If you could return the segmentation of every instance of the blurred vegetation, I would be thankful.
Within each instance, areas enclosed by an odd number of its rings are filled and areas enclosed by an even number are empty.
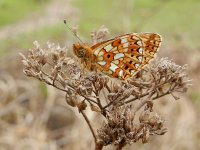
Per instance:
[[[179,0],[153,0],[149,1],[143,0],[137,0],[133,1],[129,0],[125,0],[124,2],[112,0],[108,1],[104,0],[99,1],[85,0],[83,1],[77,0],[72,1],[72,5],[79,8],[79,28],[80,34],[82,34],[89,39],[89,32],[98,28],[99,26],[104,25],[109,28],[112,35],[116,35],[131,32],[157,32],[161,34],[164,38],[168,38],[168,40],[174,40],[174,35],[183,36],[187,39],[186,45],[195,49],[196,48],[200,47],[199,38],[200,40],[200,33],[198,32],[200,23],[200,17],[199,13],[194,13],[199,11],[200,5],[200,1],[196,0],[184,0],[180,2]],[[5,54],[10,50],[14,48],[18,48],[25,49],[29,47],[33,40],[37,40],[42,41],[55,40],[55,42],[64,42],[64,38],[66,34],[71,34],[65,28],[62,24],[62,19],[61,22],[57,23],[57,25],[52,25],[36,29],[28,33],[25,33],[18,36],[5,39],[0,41],[0,48],[1,50],[0,55]],[[0,28],[4,25],[16,22],[21,19],[22,19],[35,11],[40,11],[41,6],[40,6],[38,1],[32,0],[28,2],[24,0],[20,1],[14,1],[14,3],[10,0],[6,1],[0,0],[0,16],[1,20],[0,23]],[[71,20],[74,18],[70,18]]]
[[[200,7],[200,1],[196,0],[148,0],[137,0],[133,1],[129,0],[121,1],[110,0],[110,1],[103,0],[99,1],[85,0],[86,1],[75,0],[74,4],[80,8],[80,22],[79,24],[81,32],[88,33],[93,29],[95,29],[102,24],[106,25],[110,29],[112,34],[115,33],[115,34],[124,33],[124,29],[126,32],[158,32],[165,37],[170,36],[170,38],[172,34],[182,34],[187,36],[188,40],[188,44],[193,45],[193,47],[200,47],[199,38],[200,40],[200,33],[198,32],[200,23],[200,16],[198,12]],[[127,24],[129,24],[128,27],[128,31],[127,30]]]
[[[0,0],[0,19],[1,17],[0,24],[0,28],[7,25],[14,23],[21,19],[23,19],[29,15],[29,13],[31,13],[40,10],[38,9],[42,7],[40,5],[42,1],[36,0],[14,0],[16,1],[10,0]]]
[[[64,25],[62,24],[60,25],[54,25],[40,28],[35,30],[28,33],[24,33],[20,34],[16,37],[11,37],[1,40],[0,41],[0,47],[1,51],[0,52],[0,56],[3,56],[9,54],[9,52],[14,52],[12,51],[17,49],[17,50],[21,49],[22,50],[26,50],[32,46],[33,41],[37,40],[41,42],[42,43],[46,44],[47,41],[51,41],[56,43],[61,43],[65,41],[65,34],[66,34]]]

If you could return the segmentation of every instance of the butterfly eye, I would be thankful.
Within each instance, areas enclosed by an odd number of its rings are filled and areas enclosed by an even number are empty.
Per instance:
[[[78,57],[81,57],[79,58],[84,57],[85,53],[85,50],[84,49],[80,49],[78,55]]]

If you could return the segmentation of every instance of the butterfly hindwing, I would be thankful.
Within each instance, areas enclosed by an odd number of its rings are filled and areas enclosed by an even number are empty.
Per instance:
[[[139,71],[146,65],[147,65],[157,52],[160,45],[161,39],[161,38],[158,34],[152,33],[146,33],[136,34],[132,33],[134,34],[129,34],[123,35],[107,41],[102,42],[102,44],[98,44],[93,46],[93,52],[96,57],[96,62],[101,71],[108,75],[112,77],[116,77],[122,79],[124,79],[134,75]]]
[[[152,60],[155,56],[156,53],[157,55],[158,49],[160,46],[161,40],[162,40],[160,35],[153,33],[144,33],[142,34],[137,35],[141,38],[141,39],[143,43],[144,47],[143,62],[143,67],[146,63],[147,65],[151,59]]]

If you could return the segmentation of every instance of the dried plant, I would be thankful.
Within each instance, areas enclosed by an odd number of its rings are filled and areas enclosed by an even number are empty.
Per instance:
[[[174,99],[178,100],[177,92],[186,92],[189,81],[186,72],[187,66],[179,66],[167,58],[156,59],[152,62],[135,76],[125,81],[121,81],[116,79],[112,79],[100,73],[82,71],[81,64],[73,58],[69,57],[67,54],[68,48],[62,48],[58,45],[48,43],[45,49],[40,46],[38,42],[34,42],[35,48],[30,49],[27,56],[21,54],[24,67],[24,73],[28,76],[36,78],[66,93],[66,97],[65,97],[67,104],[73,107],[77,107],[79,111],[83,116],[87,123],[93,135],[96,150],[100,150],[105,146],[112,144],[119,150],[128,144],[135,142],[142,141],[142,143],[148,142],[150,136],[157,135],[162,135],[166,133],[167,129],[165,126],[165,120],[153,110],[154,101],[166,95],[170,94]],[[101,114],[105,121],[101,125],[100,127],[94,127],[85,112],[85,110],[89,108],[95,112]],[[102,27],[97,31],[91,34],[94,43],[103,40],[108,32],[106,28]]]

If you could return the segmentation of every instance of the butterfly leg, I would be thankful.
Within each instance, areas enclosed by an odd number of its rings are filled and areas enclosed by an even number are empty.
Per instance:
[[[86,65],[84,60],[81,60],[81,62],[82,66],[81,64],[82,69],[81,67],[82,73],[84,76],[85,72],[85,67]]]
[[[95,75],[98,76],[98,67],[95,66],[95,64],[93,64],[94,72],[95,70]]]

